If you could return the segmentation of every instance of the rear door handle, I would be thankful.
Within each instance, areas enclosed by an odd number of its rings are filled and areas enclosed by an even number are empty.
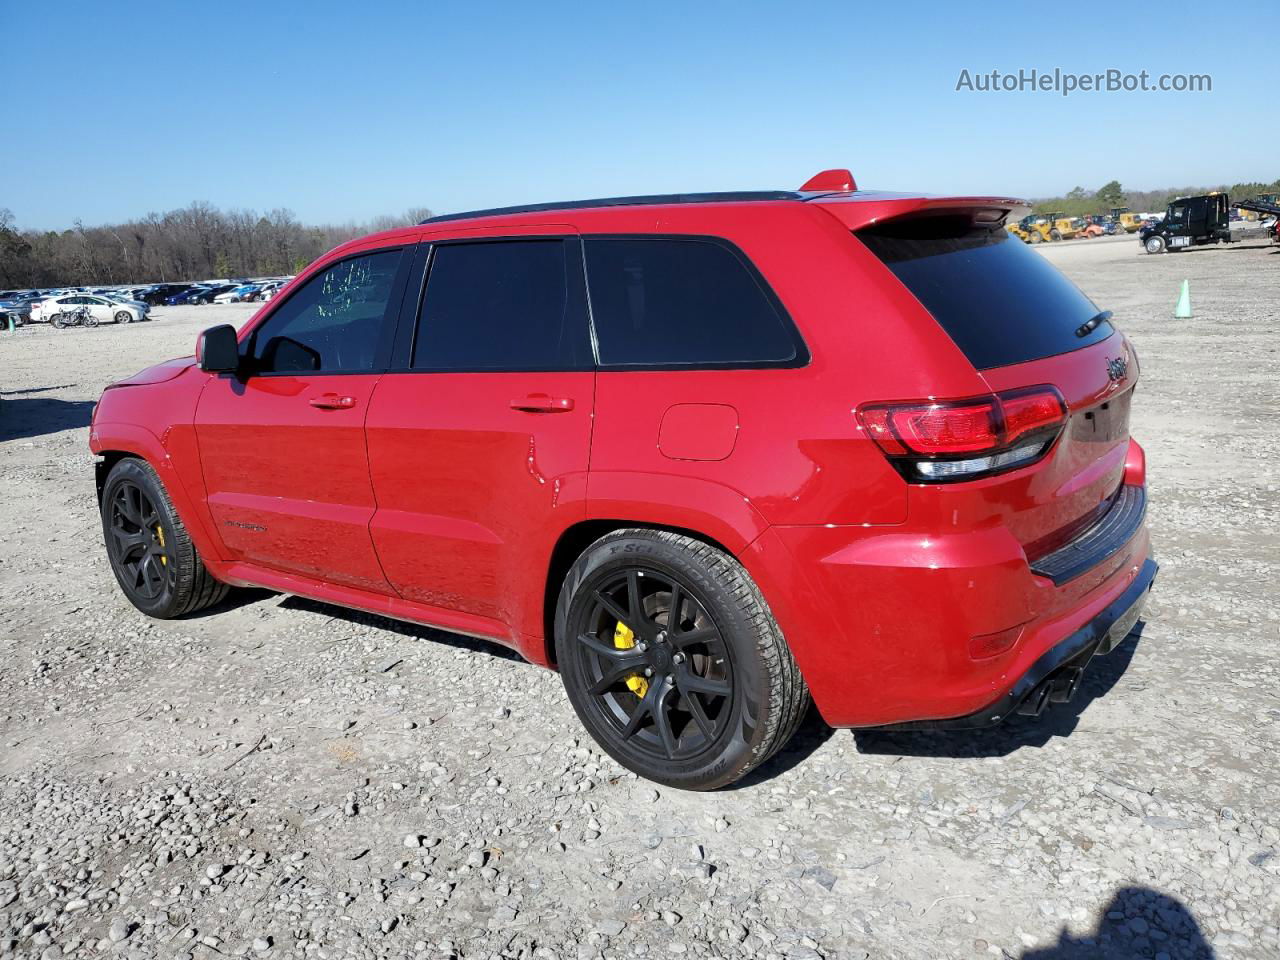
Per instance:
[[[322,409],[348,409],[354,407],[357,402],[356,397],[329,393],[314,397],[309,400],[310,405]]]
[[[535,413],[551,413],[572,411],[574,407],[573,398],[553,397],[542,395],[530,395],[530,396],[510,401],[510,407],[516,410]]]

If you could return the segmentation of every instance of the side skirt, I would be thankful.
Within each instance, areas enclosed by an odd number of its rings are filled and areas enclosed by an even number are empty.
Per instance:
[[[357,589],[243,562],[215,563],[206,564],[215,577],[233,586],[258,587],[319,601],[497,643],[524,654],[521,644],[508,626],[496,620]]]

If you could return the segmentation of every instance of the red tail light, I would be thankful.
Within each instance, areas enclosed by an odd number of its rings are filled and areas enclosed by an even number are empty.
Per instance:
[[[934,482],[970,479],[1027,465],[1042,456],[1053,443],[1066,420],[1066,404],[1056,387],[1044,385],[966,399],[862,405],[856,412],[862,426],[909,481]]]

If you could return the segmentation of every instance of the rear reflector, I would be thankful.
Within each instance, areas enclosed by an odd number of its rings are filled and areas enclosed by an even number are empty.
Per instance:
[[[1022,625],[1000,632],[972,637],[969,642],[969,653],[971,658],[976,660],[989,658],[1005,652],[1013,647],[1021,636]]]
[[[1045,454],[1066,422],[1066,405],[1059,391],[1049,384],[972,398],[941,401],[930,400],[885,404],[866,404],[856,410],[860,424],[906,478],[916,482],[942,482],[969,479],[1025,465]]]

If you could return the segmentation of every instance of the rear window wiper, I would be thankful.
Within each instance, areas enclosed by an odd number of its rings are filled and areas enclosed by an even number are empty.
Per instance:
[[[1078,327],[1075,331],[1076,337],[1085,337],[1104,322],[1109,320],[1112,316],[1112,312],[1108,310],[1103,310]]]

